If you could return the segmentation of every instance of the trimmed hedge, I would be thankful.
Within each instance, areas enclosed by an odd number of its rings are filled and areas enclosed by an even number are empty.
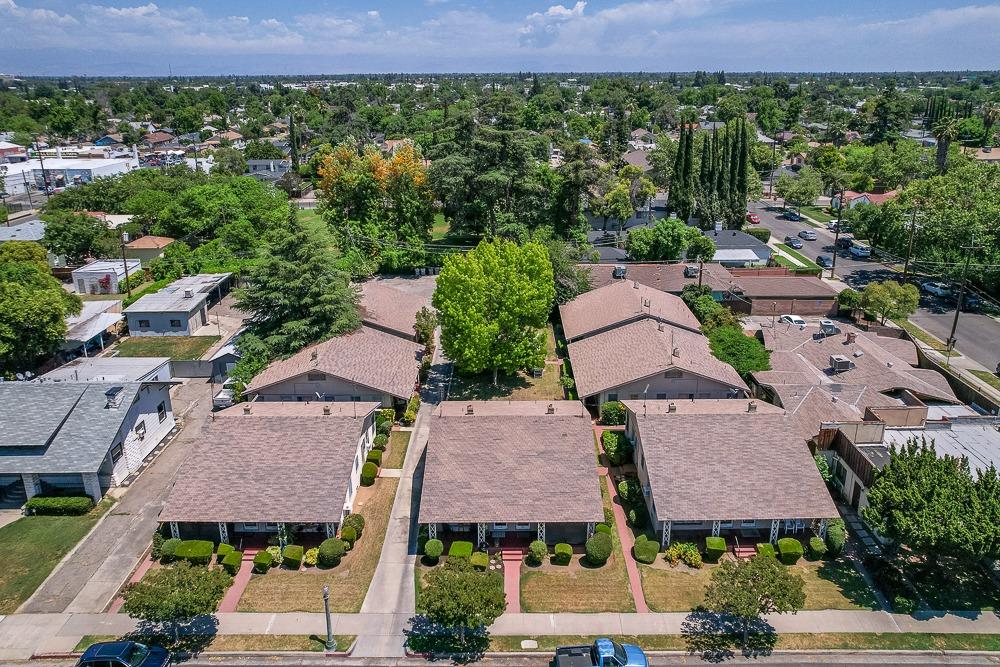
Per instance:
[[[88,513],[94,506],[93,500],[88,496],[40,496],[36,495],[29,499],[25,505],[26,513],[34,515],[63,516],[78,516]]]
[[[774,558],[776,557],[776,553],[773,545],[769,543],[756,543],[756,554],[759,556],[766,556]]]
[[[404,425],[409,426],[415,422],[420,406],[420,399],[419,394],[414,393],[411,397],[408,402],[403,416],[401,421]]]
[[[175,557],[179,560],[185,560],[194,565],[202,566],[207,565],[211,561],[214,549],[213,542],[206,540],[185,540],[178,545],[175,552]]]
[[[373,440],[373,451],[383,451],[386,449],[389,439],[387,435],[380,434],[375,436]]]
[[[656,541],[650,540],[644,535],[640,535],[637,539],[633,546],[633,556],[639,563],[649,564],[653,563],[659,553],[659,545]]]
[[[376,428],[376,438],[379,436],[385,436],[386,440],[392,429],[392,422],[387,421],[379,422]]]
[[[396,420],[395,411],[393,408],[381,408],[376,414],[376,423],[386,422],[391,424]]]
[[[228,544],[224,543],[220,543],[216,550],[216,562],[221,563],[227,555],[235,551],[234,547]]]
[[[369,486],[373,485],[378,473],[378,466],[374,463],[367,461],[362,467],[360,482],[362,486]]]
[[[803,548],[802,544],[797,538],[786,538],[778,539],[777,546],[779,560],[786,565],[794,565],[803,555]]]
[[[600,407],[600,419],[599,424],[604,425],[625,425],[625,406],[619,401],[607,401]]]
[[[538,565],[542,563],[548,554],[548,548],[544,541],[536,540],[530,543],[528,550],[528,559],[531,564]]]
[[[716,563],[726,551],[726,542],[724,538],[719,536],[706,537],[705,544],[705,560],[709,562]]]
[[[346,517],[344,519],[342,523],[342,528],[350,527],[354,529],[356,535],[356,539],[360,539],[363,533],[365,522],[364,516],[356,513],[354,514],[350,514]]]
[[[368,454],[366,460],[368,462],[374,463],[376,466],[380,466],[382,461],[382,450],[378,449],[372,449]]]
[[[745,226],[743,231],[764,243],[768,242],[771,236],[771,230],[763,227],[757,227]]]
[[[450,546],[448,553],[449,558],[470,558],[474,550],[472,542],[468,541],[454,541]]]
[[[613,529],[608,525],[604,523],[598,523],[595,527],[595,531],[599,533],[605,533],[610,535],[613,533]]]
[[[357,539],[357,532],[352,526],[344,526],[341,530],[340,539],[346,543],[349,549],[352,548]]]
[[[825,556],[827,549],[825,541],[821,538],[815,536],[809,539],[808,547],[809,555],[812,560],[817,560],[821,559]]]
[[[169,563],[175,559],[177,547],[181,544],[181,540],[177,538],[171,538],[164,541],[160,547],[160,554],[162,562]]]
[[[623,432],[617,431],[604,431],[602,434],[602,445],[610,465],[618,466],[629,462],[631,457],[631,445],[628,439]]]
[[[222,566],[228,574],[235,576],[241,566],[243,554],[239,551],[234,550],[227,552],[220,562]]]
[[[267,573],[271,567],[273,560],[271,554],[266,551],[261,551],[254,556],[253,563],[253,572],[260,574]]]
[[[300,570],[304,555],[304,548],[299,545],[289,544],[284,547],[282,554],[282,564],[288,569],[295,571]]]
[[[590,564],[596,566],[603,566],[610,557],[613,549],[613,542],[611,536],[605,533],[596,533],[588,539],[585,545],[585,550],[587,559]]]
[[[484,552],[475,552],[471,555],[470,560],[471,566],[475,569],[485,571],[489,565],[489,556]]]
[[[346,544],[340,539],[335,537],[324,540],[319,547],[317,562],[321,567],[334,567],[338,565],[346,552]]]
[[[424,546],[424,552],[425,556],[433,561],[437,561],[444,552],[443,542],[438,539],[428,539]]]
[[[840,556],[846,544],[847,536],[846,527],[842,519],[836,519],[828,525],[825,541],[827,548],[827,556],[831,558],[836,558]]]
[[[554,548],[554,552],[551,558],[551,562],[556,565],[568,565],[572,559],[573,551],[571,545],[564,543],[557,543]]]

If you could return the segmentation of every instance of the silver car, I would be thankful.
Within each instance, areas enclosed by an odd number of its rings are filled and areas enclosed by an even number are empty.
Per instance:
[[[804,240],[813,241],[817,239],[817,235],[814,231],[810,230],[803,230],[798,233],[798,236]]]

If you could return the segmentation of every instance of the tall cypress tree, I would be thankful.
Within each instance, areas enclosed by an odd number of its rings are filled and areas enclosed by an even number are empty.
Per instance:
[[[289,116],[289,129],[290,151],[290,157],[292,164],[292,168],[297,174],[299,165],[298,144],[295,122],[295,112],[294,107],[290,109]]]
[[[684,155],[684,192],[682,216],[680,216],[685,223],[693,216],[695,208],[695,178],[693,158],[694,148],[694,131],[692,127],[688,132]]]
[[[729,228],[734,227],[733,216],[733,203],[738,196],[737,191],[739,152],[739,128],[736,121],[731,121],[727,126],[727,132],[729,147],[729,164],[727,190],[727,197],[725,203],[727,210],[726,221]]]
[[[749,133],[746,121],[742,119],[739,121],[739,145],[737,171],[736,194],[733,201],[733,218],[734,228],[741,229],[745,220],[745,214],[747,202],[749,180],[747,171],[749,158]]]
[[[685,155],[688,138],[688,132],[687,123],[682,123],[680,131],[677,152],[671,177],[669,196],[670,208],[680,217],[685,197],[684,191],[687,181],[685,173]]]
[[[729,197],[729,176],[730,154],[730,132],[727,125],[720,136],[721,156],[719,171],[717,182],[717,199],[719,206],[718,213],[720,217],[725,217],[725,212],[728,205]]]

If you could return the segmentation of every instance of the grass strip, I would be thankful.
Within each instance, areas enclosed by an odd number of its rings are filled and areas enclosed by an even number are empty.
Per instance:
[[[801,266],[795,268],[820,269],[818,265],[799,252],[784,243],[778,243],[777,246],[783,252],[800,262]]]
[[[947,345],[942,341],[909,320],[895,320],[893,322],[902,328],[913,337],[926,345],[932,349],[943,354],[947,354]],[[951,356],[958,357],[963,356],[956,350],[952,350]]]
[[[990,385],[995,389],[1000,390],[1000,379],[995,374],[988,371],[975,369],[970,369],[970,371],[974,376]]]
[[[136,637],[135,639],[144,643],[162,646],[171,651],[182,650],[191,645],[198,645],[201,651],[214,652],[268,652],[275,651],[320,652],[325,651],[325,637],[314,635],[276,635],[228,634],[226,635],[211,635],[182,636],[180,647],[175,645],[171,636]],[[82,652],[92,645],[99,642],[115,641],[120,638],[113,635],[84,635],[74,648],[72,652]],[[356,635],[334,635],[337,651],[344,652],[355,642]],[[131,639],[129,635],[120,639]]]

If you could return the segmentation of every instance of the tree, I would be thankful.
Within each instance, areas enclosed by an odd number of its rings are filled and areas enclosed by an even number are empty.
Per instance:
[[[0,244],[0,264],[19,262],[31,264],[38,267],[42,272],[48,272],[48,263],[46,249],[41,245],[32,241],[26,241],[12,240]]]
[[[179,637],[179,624],[188,622],[199,616],[214,614],[226,590],[232,584],[232,577],[220,568],[208,568],[193,566],[183,561],[171,566],[152,570],[140,581],[127,585],[123,593],[124,603],[121,609],[128,615],[151,623],[169,625],[176,641]]]
[[[415,320],[414,329],[416,334],[417,342],[427,345],[433,341],[434,333],[438,324],[437,314],[431,309],[424,306],[417,311]]]
[[[211,173],[215,175],[228,176],[238,176],[247,172],[247,164],[243,154],[239,150],[232,148],[219,148],[214,151],[212,164]]]
[[[793,177],[784,172],[779,178],[775,186],[776,194],[787,202],[797,206],[810,204],[822,193],[823,185],[822,179],[817,171],[809,167],[803,167],[798,175]]]
[[[874,282],[867,284],[861,294],[861,308],[878,316],[883,325],[887,319],[904,319],[917,310],[919,303],[919,291],[917,287],[908,283],[901,284],[895,281],[888,280],[880,283]]]
[[[986,148],[992,146],[993,138],[993,127],[1000,118],[1000,103],[994,102],[988,102],[984,104],[982,111],[984,131],[982,137],[981,147]]]
[[[933,130],[934,135],[937,140],[936,154],[935,158],[938,172],[943,174],[947,169],[947,161],[949,149],[952,143],[958,138],[959,132],[959,128],[958,121],[953,117],[947,116],[942,118],[934,125]]]
[[[715,254],[715,243],[703,235],[699,228],[686,226],[679,218],[665,218],[657,221],[653,226],[633,229],[627,237],[625,247],[630,259],[639,261],[658,260],[678,260],[686,253],[692,258],[711,258]]]
[[[492,370],[494,385],[500,371],[512,373],[522,368],[542,366],[545,355],[545,335],[543,331],[555,296],[553,272],[546,248],[537,242],[530,242],[522,246],[503,240],[480,243],[472,252],[447,256],[438,279],[432,303],[439,313],[442,345],[448,357],[464,372],[475,373]]]
[[[725,561],[712,572],[711,579],[705,594],[705,606],[713,612],[732,615],[740,621],[743,647],[747,647],[752,624],[766,614],[795,612],[802,609],[805,603],[804,582],[801,576],[793,573],[772,556],[759,555],[747,560]]]
[[[246,160],[280,160],[285,158],[284,153],[273,144],[265,141],[251,141],[246,143],[243,153]]]
[[[247,270],[247,286],[237,291],[236,307],[247,313],[248,331],[261,339],[275,355],[292,354],[307,345],[354,330],[361,324],[358,309],[359,293],[349,283],[349,277],[337,267],[337,257],[330,251],[322,240],[301,225],[294,209],[289,208],[287,223],[273,230],[261,258]]]
[[[549,259],[552,266],[555,294],[555,305],[564,304],[581,294],[591,290],[591,274],[588,269],[579,265],[582,250],[570,243],[552,238],[543,241],[548,252]]]
[[[69,264],[82,264],[89,257],[102,258],[116,256],[119,247],[116,233],[108,228],[105,222],[89,215],[56,211],[43,214],[46,225],[42,243],[47,248],[55,255],[65,255]]]
[[[747,335],[737,326],[719,326],[711,329],[708,333],[710,348],[714,356],[720,360],[731,365],[742,377],[752,372],[770,369],[769,357],[770,353],[758,339]]]
[[[505,610],[506,604],[502,577],[496,572],[478,572],[461,566],[455,567],[448,566],[430,571],[426,578],[426,586],[421,590],[420,601],[426,615],[433,622],[459,631],[460,643],[464,643],[466,630],[483,628],[492,624]]]

